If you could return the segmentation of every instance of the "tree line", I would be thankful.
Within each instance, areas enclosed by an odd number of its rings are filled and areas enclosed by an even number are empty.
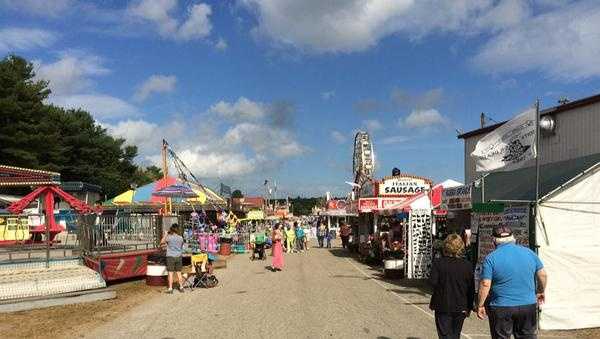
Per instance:
[[[67,109],[49,104],[45,101],[51,93],[48,81],[35,79],[34,66],[20,56],[10,55],[0,61],[0,164],[59,172],[63,181],[83,181],[101,186],[108,197],[112,197],[128,189],[132,185],[142,186],[162,177],[162,170],[156,166],[142,167],[133,162],[138,153],[137,146],[126,145],[124,139],[111,136],[106,130],[96,122],[90,113],[81,109]]]

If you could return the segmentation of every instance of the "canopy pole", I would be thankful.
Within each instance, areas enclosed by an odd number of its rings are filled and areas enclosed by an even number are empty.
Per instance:
[[[538,250],[538,245],[536,233],[537,223],[539,210],[540,180],[540,158],[541,154],[540,145],[540,106],[540,102],[539,97],[536,101],[536,132],[535,137],[536,148],[535,165],[536,169],[535,182],[535,202],[534,206],[535,210],[534,216],[535,214],[533,225],[530,225],[530,233],[532,233],[532,237],[534,242],[534,250],[537,254]]]
[[[166,184],[168,176],[167,150],[168,145],[167,141],[164,138],[162,141],[162,147],[161,152],[162,158],[163,182]],[[170,198],[165,198],[164,207],[165,212],[166,216],[171,214],[170,203]]]

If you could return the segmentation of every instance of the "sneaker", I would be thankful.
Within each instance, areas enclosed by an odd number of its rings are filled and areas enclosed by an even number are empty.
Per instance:
[[[184,288],[181,287],[178,289],[180,293],[184,293]]]
[[[173,294],[173,289],[171,288],[169,289],[168,289],[164,292],[167,294]]]

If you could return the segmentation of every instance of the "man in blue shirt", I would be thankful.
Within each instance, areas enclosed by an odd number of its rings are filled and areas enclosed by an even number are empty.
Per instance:
[[[537,304],[543,304],[545,298],[544,294],[547,278],[542,263],[536,254],[528,248],[516,244],[511,229],[507,226],[503,225],[493,230],[494,243],[497,248],[484,259],[482,269],[477,310],[478,317],[483,320],[488,314],[492,338],[499,339],[510,338],[512,334],[516,338],[537,338]],[[488,308],[485,307],[489,295]]]
[[[297,251],[300,252],[304,252],[304,245],[305,241],[304,240],[305,234],[304,229],[297,223],[299,222],[294,222],[295,233],[296,237],[296,243]]]

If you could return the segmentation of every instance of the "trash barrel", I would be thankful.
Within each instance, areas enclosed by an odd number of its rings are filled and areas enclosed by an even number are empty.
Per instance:
[[[220,247],[219,254],[225,256],[229,256],[231,253],[231,243],[227,242],[221,242]]]

